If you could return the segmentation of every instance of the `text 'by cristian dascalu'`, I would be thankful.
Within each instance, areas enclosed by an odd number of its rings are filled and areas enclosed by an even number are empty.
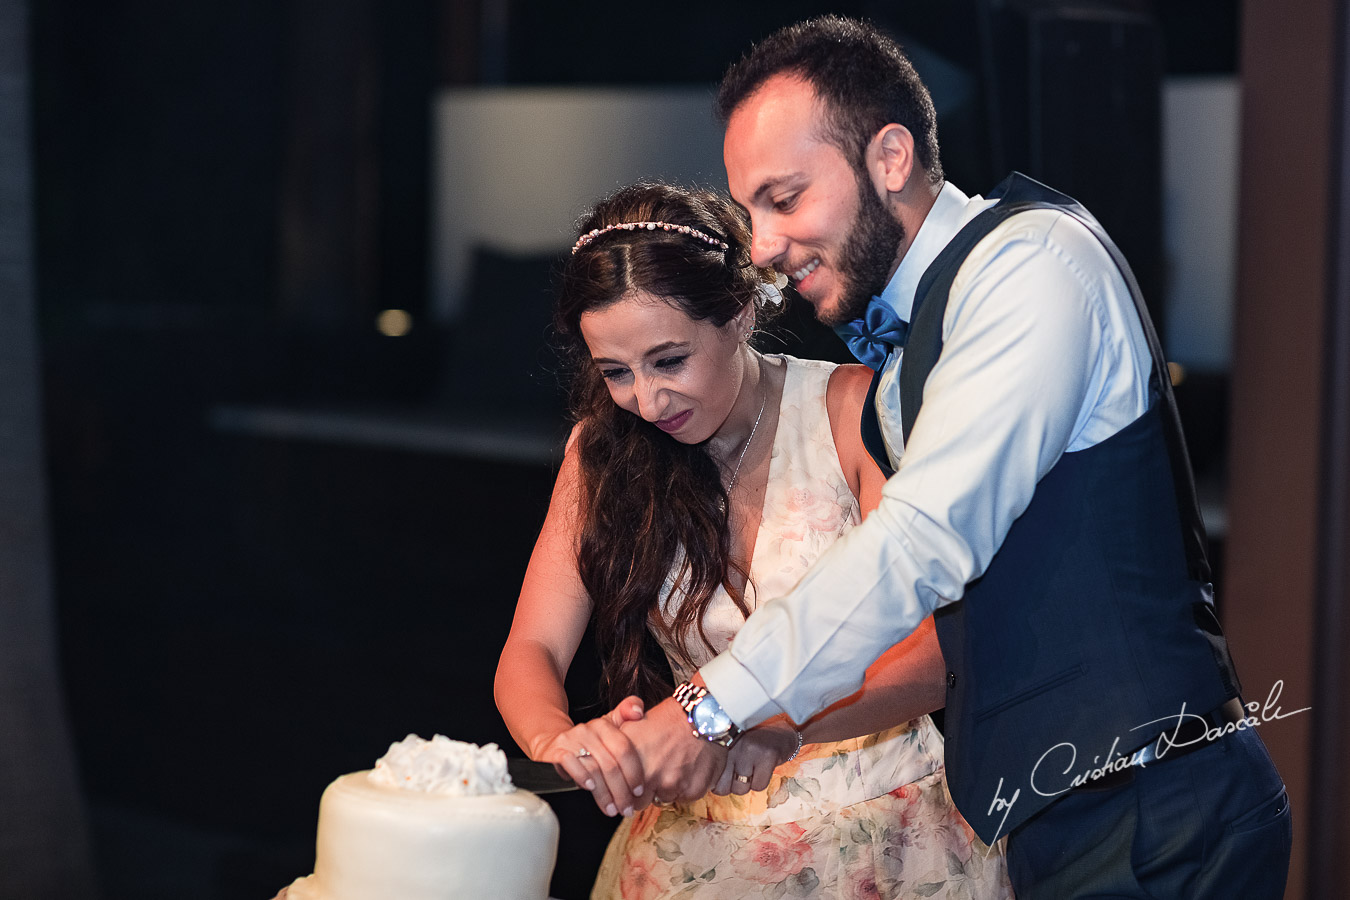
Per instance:
[[[1029,787],[1037,794],[1044,797],[1056,796],[1111,774],[1136,766],[1146,766],[1142,758],[1147,748],[1152,747],[1155,761],[1165,760],[1167,752],[1201,742],[1208,743],[1233,733],[1309,711],[1309,706],[1286,713],[1279,705],[1284,680],[1278,680],[1272,687],[1264,704],[1254,701],[1245,704],[1246,715],[1234,721],[1212,726],[1204,716],[1188,711],[1183,701],[1180,712],[1134,726],[1132,732],[1158,727],[1163,729],[1156,739],[1126,755],[1119,752],[1120,737],[1115,738],[1105,756],[1094,756],[1091,766],[1080,766],[1078,748],[1070,742],[1056,743],[1043,753],[1030,774]],[[998,835],[1022,790],[1018,787],[1008,796],[1003,796],[1004,778],[1000,779],[987,815],[1003,812]],[[1179,734],[1187,721],[1197,721],[1205,726],[1205,733],[1184,737]]]

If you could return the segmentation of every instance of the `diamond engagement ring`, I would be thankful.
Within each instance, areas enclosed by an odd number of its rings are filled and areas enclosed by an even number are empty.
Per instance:
[[[734,774],[734,780],[741,783],[749,784],[751,779],[750,776],[745,775],[741,774]]]
[[[575,756],[579,758],[585,758],[593,756],[585,747],[581,747],[576,751]]]

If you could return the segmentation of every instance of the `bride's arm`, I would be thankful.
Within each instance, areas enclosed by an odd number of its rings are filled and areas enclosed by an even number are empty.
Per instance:
[[[577,572],[575,550],[579,516],[579,465],[570,442],[551,497],[549,510],[529,561],[511,629],[499,660],[494,687],[496,704],[513,738],[531,759],[554,762],[579,784],[592,790],[601,809],[611,813],[610,795],[627,796],[631,789],[641,793],[642,769],[629,741],[617,728],[618,720],[641,715],[641,703],[631,698],[612,714],[576,725],[570,716],[563,682],[591,615],[591,602]],[[585,759],[576,754],[583,749],[591,755]]]
[[[564,680],[589,619],[592,606],[577,573],[572,550],[577,521],[578,465],[569,447],[555,482],[548,511],[528,563],[510,631],[498,663],[494,687],[496,703],[516,743],[533,759],[539,759],[542,745],[574,725],[569,715]]]

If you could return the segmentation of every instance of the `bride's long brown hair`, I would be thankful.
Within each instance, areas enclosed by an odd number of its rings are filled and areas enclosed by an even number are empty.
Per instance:
[[[654,222],[686,225],[729,247],[725,250],[693,235],[659,229],[609,230],[578,249],[565,261],[554,322],[572,363],[571,411],[579,424],[575,447],[581,471],[581,523],[576,549],[580,577],[594,605],[594,631],[601,658],[602,690],[611,704],[633,694],[653,703],[672,691],[670,671],[649,629],[661,632],[691,666],[687,637],[694,632],[710,647],[701,619],[718,587],[724,587],[744,614],[749,610],[731,575],[745,576],[744,566],[732,557],[727,497],[718,464],[702,445],[685,445],[614,403],[579,331],[581,315],[606,307],[637,291],[662,299],[694,319],[722,327],[749,304],[755,304],[759,323],[777,309],[765,303],[761,285],[774,276],[750,263],[750,234],[743,212],[720,193],[639,182],[602,200],[580,223],[579,234],[621,223]],[[672,623],[667,623],[658,609],[664,586],[674,570],[676,589],[685,596]]]

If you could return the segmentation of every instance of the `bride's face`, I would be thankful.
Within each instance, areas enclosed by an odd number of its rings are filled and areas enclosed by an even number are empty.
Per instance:
[[[695,444],[713,437],[727,422],[745,377],[748,355],[743,349],[744,320],[740,314],[721,326],[692,319],[671,303],[644,293],[630,294],[604,308],[584,313],[579,320],[581,333],[616,405],[656,425],[682,443]]]

